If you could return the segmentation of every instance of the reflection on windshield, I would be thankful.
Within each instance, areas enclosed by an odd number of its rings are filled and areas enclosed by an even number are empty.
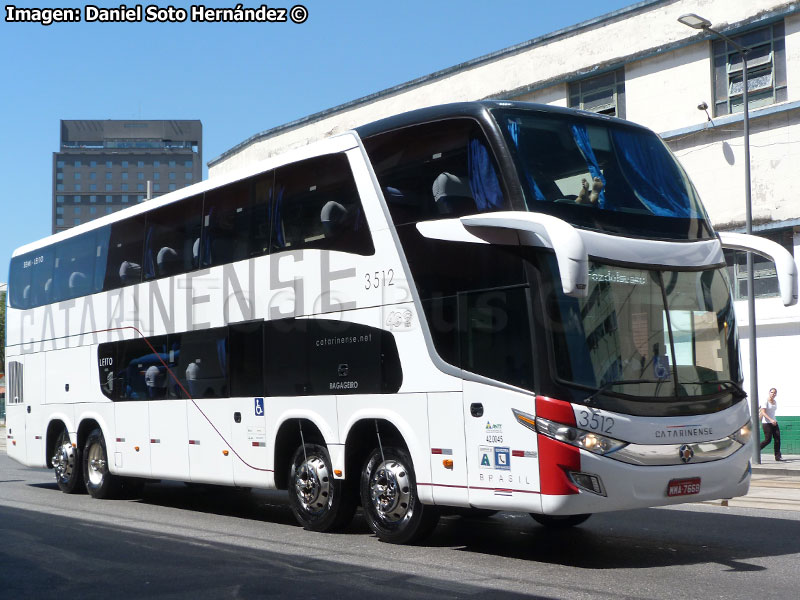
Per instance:
[[[553,336],[557,374],[560,379],[592,388],[630,395],[653,397],[696,396],[714,393],[727,386],[727,381],[740,379],[734,319],[725,269],[717,269],[695,272],[655,271],[614,267],[593,263],[590,268],[589,291],[585,299],[569,298],[556,288],[550,296],[548,310]],[[555,262],[551,261],[552,273],[557,274]]]
[[[529,210],[553,214],[577,225],[608,231],[632,233],[656,237],[691,238],[708,237],[709,229],[704,211],[686,175],[660,139],[653,133],[645,129],[568,115],[542,114],[531,111],[508,110],[497,113],[499,123],[517,163]]]

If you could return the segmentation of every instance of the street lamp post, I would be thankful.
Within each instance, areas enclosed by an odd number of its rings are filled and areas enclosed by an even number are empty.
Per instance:
[[[748,235],[752,234],[751,164],[750,159],[749,124],[748,76],[747,55],[750,49],[741,45],[727,36],[713,29],[710,21],[690,12],[678,18],[679,22],[692,28],[710,32],[734,46],[739,52],[742,58],[744,160],[745,166],[745,187],[746,231]],[[758,394],[755,306],[753,266],[753,252],[747,252],[747,296],[749,336],[750,399],[752,435],[757,442],[759,438],[759,422],[758,411],[759,407]],[[753,459],[756,464],[761,464],[759,443],[753,445]]]

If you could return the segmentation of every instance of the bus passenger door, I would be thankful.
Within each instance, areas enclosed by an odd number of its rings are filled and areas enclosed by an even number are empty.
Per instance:
[[[269,449],[266,436],[266,401],[264,397],[264,366],[263,321],[233,324],[229,328],[229,366],[231,393],[229,409],[227,416],[232,428],[232,445],[236,455],[232,456],[234,485],[241,487],[266,487],[272,476],[266,472]]]
[[[479,507],[531,510],[530,502],[538,500],[539,483],[536,434],[516,421],[514,410],[533,415],[535,403],[534,394],[522,390],[533,389],[533,365],[527,287],[520,286],[461,294],[458,298],[461,367],[465,371],[516,387],[519,391],[488,381],[484,383],[467,378],[464,382],[464,417],[467,447],[469,496],[471,505]]]
[[[44,435],[47,425],[45,421],[46,416],[45,411],[46,395],[45,384],[46,380],[44,376],[47,358],[43,351],[25,356],[23,381],[24,385],[25,443],[27,450],[26,464],[30,466],[46,467],[46,462],[44,442]]]

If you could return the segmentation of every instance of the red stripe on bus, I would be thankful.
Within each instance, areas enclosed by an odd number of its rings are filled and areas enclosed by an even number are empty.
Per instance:
[[[440,448],[432,448],[431,450],[432,454],[437,455],[441,455],[442,453],[442,449]]]
[[[543,396],[536,396],[536,416],[563,424],[576,426],[576,421],[572,405],[567,402]]]
[[[566,473],[568,471],[580,471],[580,453],[578,448],[563,443],[538,433],[540,484],[542,494],[555,495],[570,495],[579,493],[578,489],[571,482]]]

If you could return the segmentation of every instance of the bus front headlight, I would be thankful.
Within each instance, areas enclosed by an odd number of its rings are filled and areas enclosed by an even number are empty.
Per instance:
[[[750,420],[743,425],[736,431],[728,437],[739,443],[744,446],[750,441],[752,434],[752,428]]]
[[[536,417],[536,429],[538,433],[599,455],[606,455],[625,447],[627,443],[616,439],[551,421],[540,417]]]

